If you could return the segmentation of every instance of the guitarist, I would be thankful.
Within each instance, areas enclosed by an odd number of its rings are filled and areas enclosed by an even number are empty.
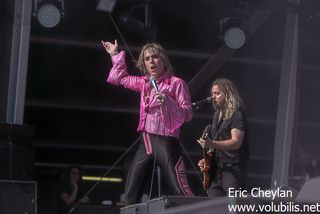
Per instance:
[[[210,168],[210,182],[207,191],[209,197],[215,197],[227,195],[229,188],[244,188],[244,176],[246,173],[246,164],[249,154],[249,149],[247,139],[247,121],[246,116],[243,110],[243,102],[240,96],[236,85],[227,79],[218,79],[213,82],[211,89],[212,101],[215,112],[211,128],[211,137],[202,138],[198,139],[198,143],[204,148],[209,148],[214,153],[211,155]],[[198,164],[201,171],[205,172],[205,160],[201,159]]]

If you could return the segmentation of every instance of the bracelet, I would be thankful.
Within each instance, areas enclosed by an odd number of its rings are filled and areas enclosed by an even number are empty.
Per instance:
[[[110,56],[113,56],[119,53],[118,51],[113,51],[115,52],[110,53]]]

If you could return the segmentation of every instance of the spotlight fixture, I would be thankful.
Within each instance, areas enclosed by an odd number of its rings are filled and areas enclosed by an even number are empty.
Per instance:
[[[117,0],[100,0],[96,8],[98,10],[110,13],[112,13],[114,9],[115,3],[116,5]]]
[[[131,8],[130,9],[130,10],[122,12],[119,17],[119,24],[131,32],[138,33],[144,32],[146,27],[145,25],[143,15],[144,17],[144,12],[145,8],[143,4],[139,4]]]
[[[56,0],[52,1],[46,0],[48,1],[42,0],[34,0],[33,15],[35,17],[36,17],[41,26],[45,27],[46,28],[51,28],[55,27],[59,24],[61,20],[64,15],[64,0]]]
[[[156,25],[152,24],[151,11],[151,6],[150,2],[146,1],[147,2],[137,4],[129,9],[129,10],[122,12],[119,17],[119,23],[123,28],[127,30],[127,32],[133,35],[137,35],[140,38],[144,38],[148,41],[153,41],[157,40],[155,39],[158,33],[158,28]]]
[[[245,43],[247,39],[248,31],[247,33],[246,20],[245,18],[237,17],[225,17],[221,19],[220,20],[220,39],[224,42],[226,46],[232,49],[238,49],[242,47]]]

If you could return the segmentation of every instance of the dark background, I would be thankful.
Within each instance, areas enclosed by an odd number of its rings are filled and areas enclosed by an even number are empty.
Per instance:
[[[210,0],[151,0],[151,26],[154,31],[130,24],[124,25],[120,18],[129,11],[143,26],[143,1],[118,0],[111,15],[119,28],[133,55],[136,59],[140,47],[148,41],[157,41],[168,51],[170,59],[175,69],[175,74],[188,82],[198,73],[223,44],[219,38],[219,19],[236,11],[240,11],[242,17],[250,17],[259,9],[271,11],[272,15],[249,37],[244,46],[232,55],[213,77],[206,78],[198,91],[193,95],[192,100],[196,101],[208,97],[210,85],[216,77],[227,77],[237,84],[244,100],[249,123],[251,153],[248,172],[248,183],[250,187],[260,186],[264,188],[270,187],[273,163],[274,143],[285,25],[288,8],[293,8],[299,15],[300,20],[299,37],[299,98],[297,139],[293,146],[289,185],[297,189],[308,179],[319,175],[319,151],[320,105],[319,99],[320,91],[320,49],[319,44],[320,2],[316,0],[305,0],[294,6],[283,0],[254,0],[232,1]],[[24,114],[24,123],[36,127],[34,139],[35,153],[35,177],[39,185],[39,210],[47,213],[54,200],[54,185],[69,164],[79,163],[87,174],[102,175],[138,137],[137,133],[139,98],[138,94],[106,83],[106,76],[111,66],[110,58],[100,44],[101,40],[112,41],[117,38],[122,49],[126,49],[108,13],[96,10],[97,0],[65,0],[65,14],[60,24],[52,29],[46,29],[39,24],[35,17],[32,17],[26,94]],[[189,157],[195,165],[201,157],[201,148],[196,142],[206,124],[211,122],[212,111],[209,105],[195,112],[193,120],[183,126],[181,139]],[[118,202],[124,184],[102,184],[91,195],[98,203],[106,198]],[[201,195],[199,179],[190,162],[186,159],[191,186],[197,195]],[[126,164],[124,159],[109,175],[123,177],[123,168]],[[139,74],[134,67],[129,54],[126,55],[131,74]],[[2,33],[1,48],[6,47],[11,38]],[[3,75],[1,92],[6,96],[6,82],[7,76]],[[8,56],[1,56],[2,68],[4,71],[8,62]],[[0,19],[2,27],[10,28],[10,23]],[[10,6],[3,2],[2,6]],[[94,183],[87,183],[88,187]]]

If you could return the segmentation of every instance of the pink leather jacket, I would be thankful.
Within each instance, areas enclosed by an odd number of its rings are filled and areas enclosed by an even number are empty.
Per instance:
[[[158,90],[166,95],[166,99],[162,105],[159,105],[154,96],[155,92],[150,83],[149,76],[132,76],[128,74],[125,59],[125,52],[121,51],[120,53],[112,56],[112,62],[113,66],[106,81],[114,85],[120,85],[124,87],[141,93],[140,102],[140,118],[137,131],[143,132],[144,131],[152,134],[156,134],[166,136],[171,136],[179,138],[180,128],[185,121],[190,121],[193,115],[191,101],[188,87],[185,81],[170,74],[166,73],[160,77],[157,81]]]

